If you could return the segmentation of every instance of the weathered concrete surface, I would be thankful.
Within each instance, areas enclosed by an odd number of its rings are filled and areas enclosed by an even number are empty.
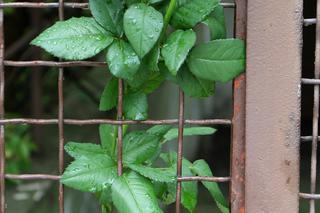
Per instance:
[[[293,213],[298,212],[299,168],[300,104],[301,50],[302,24],[302,0],[248,0],[247,54],[247,77],[246,100],[246,203],[246,213]]]

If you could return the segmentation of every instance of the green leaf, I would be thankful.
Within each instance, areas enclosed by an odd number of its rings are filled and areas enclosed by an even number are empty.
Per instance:
[[[156,153],[150,158],[146,161],[147,166],[148,165],[152,165],[153,162],[156,161],[161,153],[162,149],[161,150],[163,142],[165,142],[164,135],[173,127],[170,125],[156,125],[158,126],[154,126],[148,129],[147,132],[148,133],[159,137],[160,144],[159,142],[158,147]]]
[[[226,39],[224,40],[217,40],[211,41],[207,43],[201,44],[193,49],[190,54],[188,58],[188,65],[192,73],[199,78],[210,80],[212,81],[227,82],[231,80],[236,77],[244,71],[245,67],[245,45],[243,41],[238,39]]]
[[[123,107],[124,113],[124,115],[126,119],[135,120],[146,120],[148,116],[148,108],[147,95],[142,92],[136,91],[138,92],[133,92],[129,91],[129,92],[125,94],[124,99]]]
[[[100,145],[98,145],[90,143],[83,143],[69,142],[64,146],[65,150],[68,154],[74,158],[78,158],[83,157],[89,158],[93,156],[100,155],[106,155],[106,150],[103,150]]]
[[[69,165],[61,177],[60,181],[67,186],[71,187],[78,190],[88,192],[97,192],[101,191],[109,186],[117,176],[117,167],[115,163],[111,158],[106,155],[96,155],[94,154],[89,157],[82,157],[78,158]]]
[[[192,0],[177,0],[177,6],[180,7],[185,4],[191,1]]]
[[[153,187],[156,195],[159,200],[160,200],[167,195],[164,194],[167,192],[167,183],[164,182],[160,182],[152,181]]]
[[[155,4],[163,1],[164,0],[148,0],[150,4]]]
[[[139,69],[136,73],[132,79],[127,79],[126,81],[129,85],[134,91],[139,91],[141,86],[142,88],[146,82],[147,82],[150,75],[151,75],[151,71],[148,68],[146,64],[145,64],[143,60],[139,68]]]
[[[165,79],[165,77],[159,72],[151,72],[151,73],[148,79],[145,83],[141,88],[141,89],[145,94],[149,94],[153,92],[158,88],[161,86]]]
[[[121,36],[123,31],[122,26],[123,28],[123,10],[124,8],[122,2],[119,0],[89,0],[89,4],[91,12],[96,21],[107,30],[116,35]]]
[[[202,79],[197,77],[192,73],[190,72],[189,68],[185,65],[183,65],[175,78],[173,76],[168,78],[170,79],[168,80],[172,80],[179,85],[181,89],[185,92],[185,94],[191,97],[201,98],[208,97],[214,94],[215,90],[215,82],[207,80]]]
[[[124,175],[116,179],[112,185],[112,199],[119,212],[124,213],[162,213],[162,211],[158,205],[157,199],[152,185],[150,181],[134,172],[129,173]]]
[[[156,47],[154,48],[145,56],[144,61],[145,61],[147,66],[150,71],[159,71],[158,62],[159,62],[160,54],[160,48]]]
[[[215,133],[216,131],[216,129],[209,127],[191,127],[189,128],[184,128],[183,135],[185,136],[189,136],[206,135],[210,135]],[[165,140],[168,141],[178,138],[178,129],[176,128],[168,131],[164,136]]]
[[[203,185],[208,189],[211,195],[216,203],[218,207],[221,211],[223,213],[229,213],[229,209],[228,204],[226,200],[217,183],[213,182],[202,181]],[[203,176],[212,177],[213,175],[208,164],[203,160],[198,160],[194,162],[192,167],[191,168],[191,169],[195,174],[199,176]]]
[[[151,71],[145,63],[142,63],[138,71],[132,79],[133,80],[127,80],[127,82],[130,86],[132,91],[141,91],[145,93],[145,94],[149,94],[153,92],[155,90],[163,83],[165,79],[164,75],[160,72],[155,71]],[[145,57],[144,60],[146,59]]]
[[[102,147],[106,150],[109,155],[113,157],[115,153],[116,142],[117,136],[117,126],[106,124],[101,124],[99,127],[100,139]]]
[[[175,168],[171,167],[167,168],[154,168],[141,165],[134,164],[131,164],[127,165],[129,168],[137,172],[143,176],[157,182],[168,182],[168,183],[177,181],[176,180],[176,172]]]
[[[144,131],[138,131],[136,132],[131,132],[126,135],[125,136],[123,140],[123,161],[128,164],[132,163],[137,164],[142,163],[151,158],[156,154],[158,149],[159,145],[160,138],[158,136],[151,134],[147,133]]]
[[[216,7],[219,5],[219,0],[190,0],[184,4],[176,10],[172,17],[171,21],[172,25],[176,28],[181,28],[185,29],[192,28],[198,23],[204,20],[214,9]]]
[[[224,9],[222,5],[218,5],[214,10],[203,23],[207,25],[209,28],[211,34],[211,38],[212,40],[221,39],[225,39],[226,37],[226,26],[225,22]]]
[[[125,0],[126,5],[130,6],[134,4],[139,3],[142,1],[140,0]]]
[[[79,18],[72,18],[68,20],[64,21],[57,21],[54,25],[47,29],[31,42],[31,44],[41,47],[50,53],[57,57],[63,58],[69,60],[81,60],[89,58],[96,55],[107,47],[112,43],[113,39],[111,35],[104,29],[92,18],[84,17]]]
[[[197,202],[197,197],[198,191],[197,182],[183,182],[182,185],[182,189],[181,193],[182,197],[181,201],[183,205],[189,212],[193,212],[196,206]],[[167,190],[168,190],[165,197],[163,197],[164,203],[169,204],[175,202],[176,196],[176,184],[168,183],[167,186]],[[171,153],[164,153],[160,156],[168,165],[173,167],[176,168],[177,160],[177,153],[173,152],[169,152]],[[193,174],[191,170],[190,169],[192,165],[192,163],[187,160],[188,159],[183,158],[182,167],[182,176],[193,176]]]
[[[155,135],[161,137],[159,138],[163,138],[166,133],[171,129],[172,129],[172,126],[170,125],[158,125],[154,126],[148,129],[147,132],[147,133]]]
[[[138,70],[140,65],[140,61],[139,58],[134,51],[129,43],[126,42],[121,40],[115,40],[108,50],[107,56],[106,59],[111,73],[115,76],[119,78],[128,79],[132,79],[135,74]]]
[[[161,52],[164,59],[165,63],[172,75],[176,75],[181,66],[185,60],[190,50],[194,45],[196,41],[196,34],[191,30],[184,31],[182,30],[178,30],[176,31],[170,35],[163,47]]]
[[[118,89],[118,79],[112,77],[106,85],[101,96],[100,101],[99,110],[102,111],[107,111],[113,109],[116,105],[117,107]]]
[[[111,187],[111,183],[110,185],[101,191],[97,192],[96,195],[99,201],[99,203],[107,207],[110,207],[112,205],[112,201],[111,192],[112,194]]]
[[[156,10],[152,7],[142,3],[138,3],[140,4],[135,4],[130,7],[125,13],[124,18],[124,30],[127,37],[134,49],[141,58],[147,54],[152,48],[156,43],[160,35],[161,31],[163,27],[163,17],[161,13]]]

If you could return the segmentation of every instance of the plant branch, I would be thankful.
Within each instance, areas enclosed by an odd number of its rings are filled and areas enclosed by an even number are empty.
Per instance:
[[[170,2],[164,18],[164,25],[163,30],[161,34],[159,39],[159,43],[161,43],[164,38],[165,35],[170,21],[173,14],[174,10],[176,6],[176,0],[170,0]]]

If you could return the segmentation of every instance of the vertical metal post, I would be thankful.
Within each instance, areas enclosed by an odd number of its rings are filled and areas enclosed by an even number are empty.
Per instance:
[[[117,167],[118,175],[121,176],[123,172],[122,152],[123,146],[123,136],[122,138],[123,132],[123,126],[121,123],[118,127],[118,131],[117,150]],[[122,79],[119,79],[118,82],[118,97],[117,116],[117,120],[120,121],[122,120],[123,115],[123,83]]]
[[[300,124],[300,91],[301,69],[302,17],[302,0],[289,0],[285,1],[273,0],[248,0],[247,39],[247,55],[246,120],[246,196],[245,200],[246,212],[250,213],[275,212],[294,213],[299,211],[299,146]]]
[[[0,11],[0,119],[4,119],[4,91],[5,81],[4,66],[3,61],[4,63],[4,19],[3,8],[1,8]],[[0,201],[1,199],[0,206],[0,213],[5,213],[6,206],[5,195],[5,144],[4,125],[0,125]],[[0,3],[3,3],[3,0],[0,0]]]
[[[178,134],[178,143],[177,162],[177,178],[181,178],[182,177],[183,151],[183,141],[184,121],[184,94],[182,90],[180,88],[179,90],[179,115]],[[181,211],[181,199],[182,183],[181,181],[177,181],[176,196],[176,213],[180,213]]]
[[[319,95],[320,85],[314,85],[314,103],[313,108],[312,139],[312,143],[311,164],[311,182],[310,191],[311,195],[316,193],[317,171],[317,158],[318,136],[318,131],[319,125],[318,127],[319,117]],[[320,20],[320,0],[318,0],[317,3],[317,11],[316,36],[315,63],[314,78],[316,79],[320,79]],[[310,213],[315,213],[315,201],[314,199],[310,199],[309,204],[310,202]]]
[[[58,111],[58,119],[59,139],[59,173],[62,174],[64,169],[64,103],[63,86],[64,74],[64,70],[61,66],[61,68],[59,68],[58,85],[58,98],[59,102]],[[59,213],[64,213],[64,189],[63,185],[59,182]],[[64,0],[59,0],[59,19],[61,22],[64,18]]]
[[[232,122],[231,165],[231,170],[230,205],[230,209],[232,213],[245,213],[245,97],[246,79],[245,74],[243,74],[236,79],[235,79],[233,87],[233,117]],[[235,23],[235,37],[246,40],[247,5],[247,0],[236,0]]]

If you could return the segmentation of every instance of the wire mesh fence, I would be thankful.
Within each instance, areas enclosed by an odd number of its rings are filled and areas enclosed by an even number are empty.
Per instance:
[[[316,213],[316,200],[320,199],[320,194],[317,194],[317,156],[319,136],[318,130],[319,126],[319,106],[320,72],[320,23],[316,20],[320,20],[320,1],[318,0],[313,7],[316,8],[316,17],[314,18],[305,19],[304,26],[315,25],[316,29],[315,52],[314,73],[314,78],[302,78],[302,85],[313,85],[313,105],[312,128],[312,136],[301,136],[301,142],[311,142],[311,149],[310,182],[310,189],[309,193],[300,192],[300,198],[309,200],[309,213]]]
[[[59,0],[59,2],[50,3],[40,2],[23,2],[5,3],[0,0],[0,107],[0,193],[1,203],[0,212],[6,212],[5,183],[5,179],[28,180],[50,180],[59,181],[60,177],[64,169],[64,125],[86,125],[109,124],[118,125],[118,139],[117,143],[118,169],[118,175],[122,175],[122,126],[126,124],[143,124],[147,125],[170,124],[178,124],[179,130],[177,160],[177,171],[176,212],[180,212],[181,193],[182,181],[189,181],[231,182],[230,193],[231,207],[231,211],[238,212],[244,209],[244,125],[245,76],[243,75],[234,81],[234,114],[232,119],[217,119],[189,120],[184,118],[184,95],[182,91],[179,91],[179,114],[177,119],[153,120],[138,121],[130,120],[123,120],[122,111],[123,87],[122,80],[119,80],[119,88],[117,116],[117,120],[105,119],[69,119],[64,117],[64,67],[106,67],[106,63],[102,62],[84,61],[42,61],[38,60],[32,61],[14,61],[5,59],[4,34],[4,8],[21,8],[58,9],[59,20],[64,20],[64,9],[69,8],[88,9],[88,3],[80,3],[64,2],[64,0]],[[4,107],[5,69],[10,66],[15,67],[54,67],[58,72],[58,117],[50,119],[22,118],[6,119]],[[58,139],[59,153],[57,157],[59,163],[59,174],[54,175],[50,174],[9,174],[5,173],[5,135],[4,126],[9,124],[16,125],[20,124],[43,125],[57,125],[59,130],[59,141]],[[226,125],[232,127],[232,136],[233,140],[232,144],[231,165],[231,174],[227,177],[182,177],[183,139],[184,124],[197,125]],[[225,8],[236,8],[236,36],[245,40],[246,34],[246,0],[236,0],[235,3],[222,3]],[[64,192],[63,185],[59,183],[59,212],[64,213]]]

